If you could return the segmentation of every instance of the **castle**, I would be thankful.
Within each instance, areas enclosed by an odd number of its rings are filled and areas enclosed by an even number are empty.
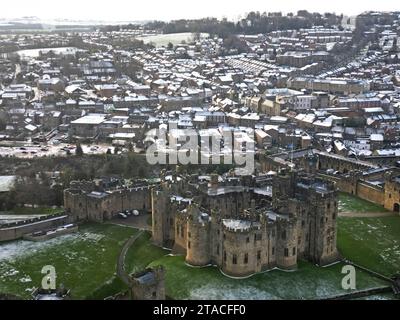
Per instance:
[[[151,212],[151,199],[150,199],[152,184],[141,185],[130,188],[118,186],[113,186],[113,188],[106,188],[109,187],[98,183],[100,181],[73,181],[68,189],[64,190],[64,204],[65,212],[71,216],[74,221],[82,221],[103,222],[111,219],[119,213],[128,210],[137,210],[140,212]]]
[[[282,171],[275,176],[236,176],[231,173],[222,177],[217,175],[205,176],[183,174],[178,170],[168,176],[164,171],[158,183],[141,187],[117,189],[110,191],[95,191],[90,183],[74,183],[64,193],[66,210],[78,220],[104,221],[124,210],[139,209],[152,212],[152,237],[154,244],[171,249],[173,253],[184,255],[187,263],[194,266],[217,265],[224,274],[235,277],[244,277],[275,268],[290,270],[296,269],[298,260],[304,259],[319,265],[327,265],[338,260],[339,256],[336,246],[338,202],[336,189],[334,183],[318,179],[314,175],[293,171]]]
[[[321,181],[312,177],[294,172],[282,172],[272,180],[272,194],[268,195],[270,188],[257,186],[254,180],[234,177],[219,183],[219,176],[213,175],[209,184],[196,184],[179,176],[173,181],[167,181],[152,190],[153,239],[156,245],[173,248],[173,252],[184,254],[188,264],[195,266],[217,265],[228,276],[243,277],[274,268],[290,270],[296,268],[298,259],[303,258],[319,265],[326,265],[337,261],[339,256],[336,246],[337,232],[336,222],[338,209],[337,193],[333,183]]]
[[[341,156],[336,154],[332,154],[314,149],[305,149],[292,152],[276,154],[271,156],[261,156],[261,169],[266,172],[271,170],[278,171],[284,168],[290,168],[297,167],[302,168],[309,173],[314,174],[324,179],[334,182],[339,190],[384,207],[387,210],[400,214],[400,167],[392,163],[384,163],[387,161],[386,157],[377,157],[374,162]],[[329,174],[328,171],[335,172]]]

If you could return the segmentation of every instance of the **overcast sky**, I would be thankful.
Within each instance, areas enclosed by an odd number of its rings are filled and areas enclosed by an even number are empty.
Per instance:
[[[140,20],[168,20],[182,18],[198,18],[211,16],[220,18],[224,17],[235,19],[247,12],[253,11],[268,12],[274,11],[295,12],[300,9],[305,9],[310,11],[343,13],[347,15],[353,15],[368,10],[379,10],[383,11],[400,10],[400,1],[396,0],[185,0],[57,0],[1,0],[2,8],[0,12],[0,18],[15,18],[25,16],[35,16],[45,19],[56,19],[60,18],[86,20],[106,20],[110,21],[123,20],[129,21]]]

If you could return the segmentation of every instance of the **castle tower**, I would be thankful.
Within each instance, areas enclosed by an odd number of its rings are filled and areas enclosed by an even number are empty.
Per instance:
[[[321,191],[315,190],[311,190],[308,199],[311,209],[308,230],[308,241],[306,241],[306,247],[305,254],[309,260],[321,266],[335,262],[339,258],[339,254],[337,250],[337,225],[338,207],[337,194],[333,184],[328,184],[327,189]]]
[[[295,188],[296,172],[289,172],[283,169],[278,175],[273,177],[273,190],[272,188],[273,196],[272,194],[273,202],[273,209],[280,212],[280,208],[285,208],[287,205],[286,200],[290,199],[295,197]]]
[[[165,243],[167,236],[166,234],[167,230],[167,225],[166,216],[168,215],[169,203],[169,198],[166,190],[161,189],[153,189],[152,192],[152,239],[155,245],[162,247]]]
[[[210,225],[211,220],[209,215],[200,212],[199,208],[195,205],[191,205],[188,209],[187,239],[187,249],[186,262],[194,266],[205,266],[211,263],[211,258],[210,231]]]
[[[400,196],[398,191],[399,189],[400,184],[399,179],[396,179],[400,173],[392,171],[388,171],[390,172],[386,172],[384,177],[385,179],[384,205],[385,209],[396,212],[396,213],[400,214]]]
[[[276,259],[277,267],[286,270],[291,270],[297,268],[297,257],[298,253],[297,242],[297,224],[294,218],[291,220],[285,220],[281,219],[277,221],[277,234],[278,238],[277,245],[277,252]]]
[[[165,287],[165,269],[161,266],[155,268],[146,270],[142,272],[135,274],[131,276],[131,296],[133,300],[166,300]]]

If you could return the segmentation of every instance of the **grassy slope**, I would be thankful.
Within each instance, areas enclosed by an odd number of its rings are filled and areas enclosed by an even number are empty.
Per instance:
[[[226,278],[216,267],[198,268],[193,268],[186,265],[183,257],[175,257],[167,256],[152,263],[153,266],[163,264],[167,270],[166,282],[167,290],[167,294],[175,299],[313,299],[332,296],[332,295],[344,293],[341,287],[341,283],[343,276],[341,272],[342,265],[340,264],[325,268],[319,268],[307,262],[302,261],[299,265],[299,269],[295,272],[287,272],[276,270],[254,276],[250,278],[241,280]],[[358,288],[368,288],[383,285],[382,281],[375,279],[359,271],[357,279]]]
[[[158,247],[154,246],[150,241],[151,236],[150,233],[145,233],[138,239],[132,247],[128,250],[125,261],[125,270],[131,273],[135,273],[141,271],[147,267],[152,261],[159,259],[169,253],[168,251]]]
[[[188,267],[184,262],[184,258],[167,256],[168,252],[150,244],[150,235],[147,233],[140,237],[126,255],[126,271],[135,272],[143,269],[149,265],[163,265],[167,268],[166,283],[168,296],[177,299],[310,299],[342,293],[341,284],[341,264],[325,268],[318,268],[306,262],[300,262],[298,271],[290,273],[277,270],[262,274],[243,280],[234,280],[223,276],[217,268],[211,267],[200,269]],[[58,281],[73,289],[73,297],[80,299],[86,298],[99,299],[109,296],[127,288],[115,275],[116,260],[123,243],[136,232],[134,229],[112,225],[94,225],[83,226],[79,234],[91,233],[105,236],[98,242],[67,235],[64,240],[58,239],[51,240],[42,248],[28,247],[28,253],[16,259],[2,260],[0,251],[0,290],[29,297],[29,292],[24,290],[39,284],[42,277],[40,270],[45,264],[53,264],[58,272]],[[344,256],[358,263],[387,275],[400,271],[400,217],[387,217],[383,218],[339,218],[338,248]],[[359,289],[379,286],[385,283],[362,272],[357,272],[357,285]],[[29,275],[33,281],[26,284],[19,281]],[[20,272],[16,275],[5,275],[14,269]],[[0,245],[0,247],[10,245],[14,243]]]
[[[109,225],[91,224],[81,228],[78,234],[65,236],[42,243],[15,242],[1,245],[5,251],[7,246],[14,245],[27,246],[26,252],[14,259],[0,260],[0,291],[22,295],[29,298],[29,289],[39,286],[42,278],[41,270],[44,265],[52,265],[56,268],[58,285],[62,283],[67,287],[71,288],[73,298],[82,299],[92,295],[103,284],[114,279],[117,258],[123,243],[137,231],[131,228]],[[87,233],[103,236],[102,240],[92,240],[87,238]],[[15,270],[20,273],[14,275],[5,275]],[[24,278],[29,278],[33,281],[21,282]],[[104,292],[105,296],[116,292]],[[121,290],[119,285],[115,289]]]
[[[384,207],[351,195],[343,193],[339,193],[339,211],[342,212],[375,212],[373,213],[382,212],[387,212],[387,211]]]
[[[400,217],[384,217],[380,218],[340,218],[338,232],[338,247],[340,251],[345,257],[350,259],[357,263],[389,276],[394,274],[400,272]]]

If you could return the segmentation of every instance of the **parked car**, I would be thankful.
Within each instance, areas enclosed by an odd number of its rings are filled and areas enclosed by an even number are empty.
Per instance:
[[[118,216],[120,219],[127,219],[128,217],[123,213],[119,213]]]

